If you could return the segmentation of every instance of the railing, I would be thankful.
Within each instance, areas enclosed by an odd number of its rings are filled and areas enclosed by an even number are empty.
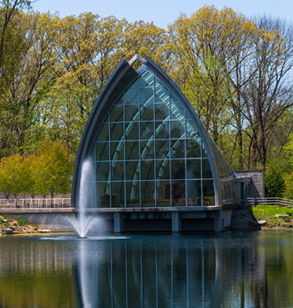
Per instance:
[[[253,207],[259,204],[271,205],[275,205],[283,207],[293,207],[293,200],[289,199],[282,198],[276,197],[271,197],[267,198],[247,198],[247,204],[252,207]]]
[[[72,207],[70,198],[49,198],[41,199],[37,198],[35,199],[31,198],[33,199],[0,199],[0,208],[19,209],[43,208],[70,208]]]

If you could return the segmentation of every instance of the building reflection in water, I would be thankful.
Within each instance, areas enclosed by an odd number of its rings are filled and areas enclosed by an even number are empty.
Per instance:
[[[3,237],[0,241],[0,307],[11,308],[44,307],[81,308],[117,308],[126,307],[130,308],[211,307],[222,308],[231,307],[260,308],[291,307],[293,302],[293,264],[292,251],[293,245],[291,232],[272,232],[232,233],[216,233],[144,236],[133,235],[128,238],[114,239],[110,237],[87,240],[80,240],[76,238],[58,236],[38,239],[25,237]]]
[[[174,236],[144,237],[139,237],[133,240],[120,240],[99,242],[87,241],[81,241],[73,268],[79,306],[87,308],[96,307],[212,307],[245,307],[245,303],[258,301],[261,307],[266,307],[264,301],[266,289],[265,283],[264,259],[258,257],[255,261],[253,254],[247,252],[251,246],[245,244],[241,247],[227,246],[221,239],[209,238],[196,239],[178,236],[175,241]],[[249,286],[245,286],[244,282],[247,278],[254,281],[254,288],[260,288],[260,298],[256,299]],[[250,263],[251,267],[245,266],[243,262]]]

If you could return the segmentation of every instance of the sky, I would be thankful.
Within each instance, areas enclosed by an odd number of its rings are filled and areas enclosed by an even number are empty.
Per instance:
[[[32,8],[40,12],[46,12],[57,13],[61,17],[69,15],[78,15],[85,12],[90,12],[105,17],[112,15],[119,19],[125,18],[130,22],[141,20],[148,22],[154,22],[155,25],[166,29],[168,25],[175,21],[179,17],[181,13],[185,13],[189,17],[200,8],[205,5],[214,5],[218,10],[227,7],[232,8],[235,12],[240,12],[247,17],[258,16],[280,17],[290,22],[293,22],[293,0],[175,0],[149,0],[145,1],[133,0],[33,0]]]

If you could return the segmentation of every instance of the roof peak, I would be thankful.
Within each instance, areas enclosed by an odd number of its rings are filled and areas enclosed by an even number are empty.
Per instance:
[[[144,64],[148,63],[147,62],[147,60],[139,55],[137,54],[136,53],[128,63],[130,63],[128,64],[132,66],[136,61],[139,61],[143,63]]]

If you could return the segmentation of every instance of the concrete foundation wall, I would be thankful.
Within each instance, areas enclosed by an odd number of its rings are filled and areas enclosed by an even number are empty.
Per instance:
[[[232,210],[224,210],[220,207],[207,207],[205,208],[198,208],[192,209],[188,208],[150,208],[144,209],[140,208],[130,209],[89,209],[86,215],[95,217],[99,217],[103,219],[106,231],[118,233],[129,232],[171,232],[194,231],[221,231],[226,228],[229,228],[231,221]],[[22,210],[12,210],[4,213],[0,212],[1,215],[5,214],[14,217],[22,217],[33,223],[37,224],[44,228],[54,231],[74,231],[68,220],[79,215],[74,209],[66,211],[50,209],[50,210],[37,212],[37,210],[29,212]]]

